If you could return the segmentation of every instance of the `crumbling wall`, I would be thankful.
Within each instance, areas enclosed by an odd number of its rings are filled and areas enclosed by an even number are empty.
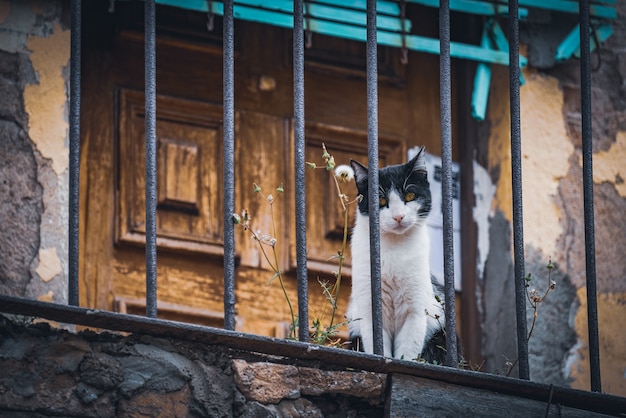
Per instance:
[[[86,331],[76,334],[50,328],[47,324],[17,324],[0,315],[0,368],[3,372],[0,378],[0,415],[36,416],[161,417],[273,417],[279,416],[334,417],[375,417],[383,414],[387,375],[367,372],[326,370],[315,367],[280,363],[288,359],[273,358],[190,342],[140,335],[127,336]]]
[[[61,302],[67,301],[67,261],[68,141],[67,90],[70,41],[62,1],[11,0],[0,2],[0,115],[0,215],[3,224],[0,230],[0,293]]]
[[[586,390],[590,389],[585,278],[585,241],[583,207],[580,63],[575,57],[561,64],[545,58],[554,55],[554,38],[536,35],[542,30],[539,24],[533,24],[526,36],[530,66],[523,71],[526,82],[520,89],[525,261],[525,271],[532,274],[529,290],[536,289],[541,295],[553,279],[557,287],[538,305],[536,322],[529,344],[531,380],[545,383],[567,385]],[[592,111],[595,217],[595,247],[599,316],[602,391],[622,395],[626,394],[626,346],[620,321],[626,314],[626,262],[622,254],[626,244],[626,164],[626,6],[626,2],[616,2],[618,19],[610,22],[615,32],[592,56]],[[492,82],[488,120],[482,126],[478,157],[489,173],[495,189],[489,221],[490,237],[489,254],[482,279],[483,299],[483,348],[487,371],[501,371],[518,355],[511,351],[511,338],[516,338],[509,319],[514,317],[513,279],[511,246],[512,238],[511,175],[508,99],[508,75],[504,68],[496,68]],[[532,325],[535,310],[527,303],[528,327]],[[563,25],[556,27],[545,21],[547,31],[563,31]],[[550,259],[555,269],[546,269]],[[508,301],[508,309],[502,307],[503,300]]]

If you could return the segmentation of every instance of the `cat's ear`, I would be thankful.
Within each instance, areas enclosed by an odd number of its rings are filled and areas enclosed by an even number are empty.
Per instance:
[[[425,160],[425,147],[420,147],[416,155],[407,163],[410,168],[410,173],[417,172],[417,173],[427,175],[427,170]]]
[[[363,185],[363,184],[367,183],[368,177],[368,169],[356,160],[350,160],[350,164],[355,174],[355,180],[358,186],[359,185]]]

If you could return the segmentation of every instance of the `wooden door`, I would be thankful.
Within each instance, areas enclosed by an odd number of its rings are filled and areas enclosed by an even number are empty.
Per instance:
[[[206,30],[206,15],[160,6],[157,10],[157,139],[158,143],[157,272],[159,317],[223,326],[222,107],[222,59],[220,19],[212,33]],[[119,3],[114,14],[107,13],[108,1],[86,3],[84,28],[81,206],[81,306],[139,314],[145,313],[144,127],[142,3]],[[236,21],[235,96],[236,115],[235,144],[235,190],[237,211],[248,209],[254,229],[276,238],[277,261],[284,276],[285,289],[297,313],[295,268],[294,197],[293,180],[293,102],[290,31],[264,25]],[[367,136],[364,44],[315,35],[306,55],[306,158],[320,164],[323,142],[339,164],[354,158],[367,163]],[[424,82],[438,72],[437,59],[425,55],[415,67],[401,65],[399,50],[380,48],[380,164],[403,163],[408,147],[424,144],[434,149],[438,143],[438,108],[425,106],[418,96],[437,97],[432,83]],[[238,330],[266,335],[283,336],[290,319],[289,309],[277,281],[268,284],[274,273],[248,231],[237,229],[236,313]],[[343,218],[331,178],[327,172],[314,171],[306,174],[310,316],[321,312],[324,296],[318,280],[333,280],[334,261],[329,260],[341,245]],[[339,302],[338,318],[343,318],[349,293],[349,252],[345,286]],[[271,192],[277,199],[270,209],[266,198]],[[263,193],[253,193],[253,183],[262,187]],[[282,184],[285,193],[279,195],[275,189]]]

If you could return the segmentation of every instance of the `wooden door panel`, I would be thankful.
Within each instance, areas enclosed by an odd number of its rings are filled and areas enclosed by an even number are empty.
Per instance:
[[[157,118],[157,247],[165,249],[186,252],[197,252],[214,255],[223,255],[222,199],[222,107],[169,97],[160,96],[157,102],[158,111]],[[145,126],[143,93],[130,90],[122,89],[120,93],[119,120],[119,167],[118,244],[131,244],[145,246]]]
[[[289,136],[289,122],[285,118],[257,112],[239,111],[236,117],[236,156],[235,160],[236,168],[235,185],[236,195],[236,213],[246,209],[251,217],[251,227],[260,235],[269,235],[277,240],[276,248],[280,270],[287,270],[286,248],[289,224],[287,211],[289,206],[285,199],[287,195],[279,193],[276,189],[282,185],[285,190],[289,190],[293,182],[292,178],[287,177],[286,147]],[[237,251],[241,256],[241,265],[263,269],[258,276],[262,284],[272,276],[266,273],[271,267],[260,250],[258,243],[250,237],[250,232],[236,228],[236,243]],[[259,193],[254,193],[254,183],[262,189]],[[271,206],[268,199],[271,194],[273,201]]]

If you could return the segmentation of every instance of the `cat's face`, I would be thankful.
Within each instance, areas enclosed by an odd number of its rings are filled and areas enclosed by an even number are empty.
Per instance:
[[[381,233],[402,234],[416,226],[424,224],[431,209],[431,196],[424,159],[424,148],[421,148],[415,157],[405,164],[389,166],[379,170],[379,181],[380,227]],[[351,160],[351,165],[355,172],[355,178],[358,191],[363,197],[359,205],[359,212],[363,215],[368,216],[368,169],[357,161]]]

